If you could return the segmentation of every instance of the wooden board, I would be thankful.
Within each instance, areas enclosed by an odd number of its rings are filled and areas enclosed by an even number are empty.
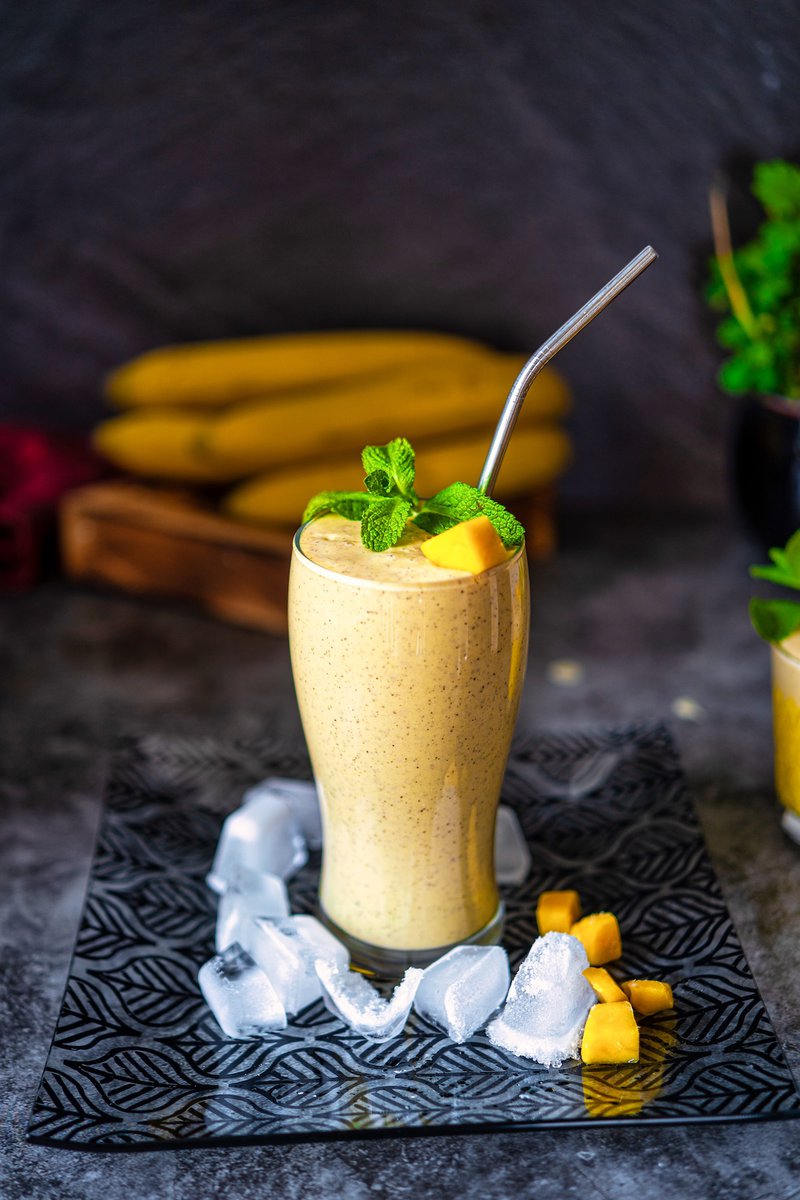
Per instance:
[[[211,613],[231,623],[275,633],[286,631],[286,605],[292,536],[288,532],[257,529],[231,521],[202,506],[191,494],[163,490],[116,481],[78,489],[63,499],[60,517],[62,558],[66,573],[73,579],[110,584],[134,593],[172,596],[195,601]]]
[[[166,490],[117,480],[79,488],[64,497],[60,510],[60,537],[64,571],[72,579],[115,586],[133,593],[176,597],[193,601],[212,614],[233,624],[273,633],[286,633],[286,611],[292,536],[289,530],[257,528],[222,517],[189,492]],[[529,556],[533,559],[547,558],[555,548],[552,489],[520,499],[514,507],[528,531]]]

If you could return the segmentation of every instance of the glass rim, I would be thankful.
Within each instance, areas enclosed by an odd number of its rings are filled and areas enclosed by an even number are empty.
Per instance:
[[[783,643],[770,642],[771,650],[776,657],[782,659],[795,668],[800,669],[800,656],[796,655],[785,649]]]
[[[367,579],[337,571],[317,563],[304,552],[300,545],[300,539],[305,528],[318,518],[313,519],[300,525],[293,537],[293,554],[312,570],[324,577],[336,580],[349,585],[375,589],[404,591],[426,589],[437,589],[451,587],[461,587],[490,576],[517,563],[526,550],[525,539],[511,557],[476,575],[469,572],[463,572],[456,578],[425,580],[413,582],[387,581],[376,579]]]

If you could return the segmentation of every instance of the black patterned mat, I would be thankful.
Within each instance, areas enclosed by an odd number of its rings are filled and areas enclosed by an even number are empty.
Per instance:
[[[546,736],[516,748],[509,765],[503,799],[517,810],[533,854],[533,869],[525,885],[505,889],[507,916],[504,940],[515,968],[535,937],[534,902],[541,889],[576,888],[587,911],[609,908],[618,913],[625,957],[611,968],[618,977],[662,977],[673,984],[677,1009],[642,1022],[640,1063],[631,1066],[582,1068],[577,1062],[554,1071],[511,1057],[491,1045],[483,1032],[458,1046],[414,1013],[402,1037],[380,1045],[349,1032],[317,1002],[281,1033],[248,1042],[225,1039],[203,1002],[196,984],[197,969],[212,952],[215,905],[204,884],[223,814],[239,801],[243,788],[268,774],[309,775],[306,761],[282,747],[145,738],[118,757],[111,779],[84,911],[61,1011],[28,1128],[29,1139],[54,1145],[103,1149],[398,1133],[770,1118],[800,1116],[800,1100],[717,886],[669,734],[659,727],[590,735]],[[290,885],[293,910],[314,911],[318,862],[312,861]],[[570,781],[599,779],[607,777],[588,795]]]

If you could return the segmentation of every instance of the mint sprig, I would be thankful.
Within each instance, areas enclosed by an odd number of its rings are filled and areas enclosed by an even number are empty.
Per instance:
[[[389,480],[391,490],[388,494],[396,494],[414,503],[418,500],[414,491],[415,471],[415,452],[406,438],[398,437],[383,446],[366,446],[362,452],[362,464],[367,475],[365,482],[369,491],[371,490],[369,481],[379,472],[385,473]]]
[[[361,520],[366,509],[370,503],[377,499],[377,496],[371,496],[365,493],[353,492],[347,492],[323,491],[314,496],[305,509],[302,520],[304,523],[324,514],[334,512],[348,519],[355,520]]]
[[[800,603],[788,600],[752,598],[749,604],[749,615],[755,631],[766,641],[774,644],[782,641],[800,628]],[[784,548],[773,548],[769,549],[770,564],[750,566],[750,577],[762,579],[796,590],[800,590],[800,529],[792,535]]]
[[[438,534],[453,526],[482,514],[489,518],[507,549],[521,545],[524,539],[524,527],[504,506],[475,487],[456,481],[429,499],[420,499],[415,492],[415,453],[407,439],[396,438],[384,446],[366,446],[362,453],[362,463],[365,473],[365,492],[324,491],[312,498],[303,515],[303,523],[328,512],[361,522],[361,538],[364,545],[377,552],[388,549],[400,540],[409,519],[430,534]]]
[[[520,522],[501,504],[475,487],[461,482],[455,482],[424,502],[422,509],[414,519],[415,523],[428,532],[434,534],[442,533],[454,525],[484,514],[492,523],[507,549],[520,545],[524,539],[524,529]]]
[[[367,507],[361,520],[361,538],[365,546],[374,551],[382,551],[396,544],[402,535],[412,510],[412,503],[399,497],[389,497]]]

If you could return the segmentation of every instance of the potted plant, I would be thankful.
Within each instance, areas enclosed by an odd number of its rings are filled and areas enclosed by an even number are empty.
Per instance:
[[[723,316],[717,327],[717,340],[730,354],[719,370],[718,383],[724,392],[745,398],[734,452],[734,481],[740,504],[754,531],[765,544],[783,543],[800,524],[800,166],[780,160],[755,164],[751,190],[766,214],[751,241],[737,248],[732,247],[725,197],[719,186],[711,190],[711,211],[715,248],[706,295],[709,305]]]

